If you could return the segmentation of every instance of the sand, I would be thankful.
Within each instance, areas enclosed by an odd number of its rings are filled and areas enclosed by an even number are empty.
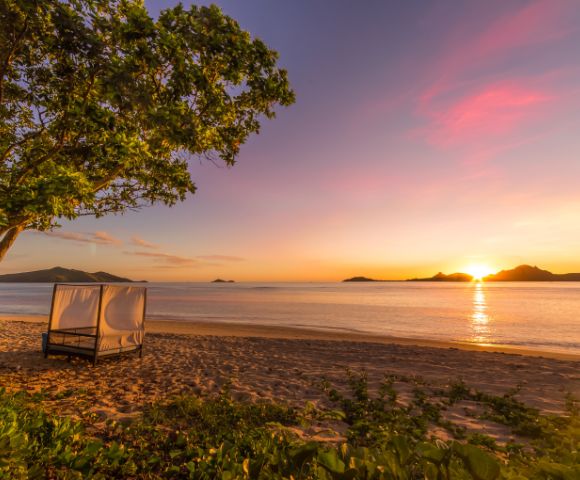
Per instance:
[[[2,317],[0,321],[0,384],[12,390],[24,389],[30,392],[44,391],[48,394],[47,407],[55,412],[81,417],[94,414],[97,418],[122,420],[138,416],[148,403],[185,393],[198,395],[216,393],[228,383],[233,398],[250,401],[275,400],[303,406],[308,400],[321,407],[328,406],[326,397],[321,388],[321,380],[325,379],[343,391],[347,383],[347,371],[367,372],[371,388],[375,390],[386,375],[398,375],[397,387],[404,393],[412,388],[412,380],[419,378],[432,387],[444,387],[459,379],[486,393],[503,394],[517,386],[521,387],[518,398],[546,413],[561,413],[564,409],[564,397],[569,392],[580,397],[580,357],[539,352],[494,352],[482,347],[394,338],[245,325],[148,321],[143,359],[131,354],[119,358],[102,360],[96,367],[81,359],[73,359],[69,364],[64,357],[52,357],[45,361],[40,351],[40,333],[46,330],[46,319],[41,317]],[[449,414],[464,425],[474,422],[458,410]],[[496,427],[480,423],[474,429],[493,434]]]

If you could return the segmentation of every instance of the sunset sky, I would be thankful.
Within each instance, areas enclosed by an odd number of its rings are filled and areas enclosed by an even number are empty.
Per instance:
[[[222,9],[280,53],[280,64],[287,69],[298,99],[295,105],[279,111],[278,118],[263,124],[262,132],[243,146],[236,166],[228,170],[203,161],[190,164],[199,192],[174,208],[157,206],[121,216],[67,222],[49,235],[30,231],[22,235],[1,265],[0,272],[5,273],[61,266],[91,271],[101,270],[146,280],[205,281],[219,277],[245,281],[333,281],[356,275],[395,279],[459,271],[476,262],[497,270],[527,263],[558,272],[580,271],[580,4],[577,0],[389,1],[311,1],[234,0],[218,2]],[[150,0],[145,2],[154,16],[173,1]]]

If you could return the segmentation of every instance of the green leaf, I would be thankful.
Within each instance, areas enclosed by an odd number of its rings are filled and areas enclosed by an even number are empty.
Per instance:
[[[541,461],[538,466],[540,471],[550,478],[557,480],[577,480],[580,476],[580,466],[574,467],[556,463]]]
[[[430,443],[422,442],[417,445],[417,451],[421,457],[436,465],[440,465],[444,460],[447,454],[448,454],[448,450],[442,449],[437,447]]]
[[[317,460],[319,464],[332,473],[345,473],[345,463],[340,459],[336,450],[332,449],[327,451],[321,451],[318,453]]]
[[[316,456],[319,447],[318,443],[314,442],[309,442],[301,446],[290,451],[290,457],[293,464],[300,468],[305,462],[309,461]]]
[[[454,441],[452,449],[461,458],[466,468],[475,480],[494,480],[498,478],[500,473],[500,466],[498,462],[480,449],[472,445],[466,444],[464,445]]]
[[[402,436],[394,436],[391,440],[392,445],[397,453],[399,461],[401,465],[406,465],[410,458],[411,458],[412,452],[409,446],[409,444],[406,438]]]

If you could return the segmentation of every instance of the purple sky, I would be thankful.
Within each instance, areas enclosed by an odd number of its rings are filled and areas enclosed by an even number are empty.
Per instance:
[[[518,1],[314,1],[231,0],[217,3],[246,29],[280,52],[280,64],[288,69],[298,102],[264,125],[261,133],[244,145],[237,165],[230,170],[207,163],[190,165],[199,192],[173,209],[159,206],[122,216],[66,222],[50,235],[25,232],[1,266],[2,273],[60,266],[94,271],[103,270],[149,280],[210,280],[218,276],[243,280],[337,280],[353,275],[398,278],[462,270],[475,263],[497,269],[530,262],[557,272],[580,270],[580,3],[575,0]],[[153,15],[174,1],[145,1]]]

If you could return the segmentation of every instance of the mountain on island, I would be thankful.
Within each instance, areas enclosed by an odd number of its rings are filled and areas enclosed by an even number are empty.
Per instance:
[[[381,282],[385,280],[378,280],[362,276],[357,276],[343,280],[343,282]]]
[[[98,282],[105,282],[109,283],[118,282],[134,282],[127,278],[117,276],[104,272],[100,272],[90,273],[78,270],[59,267],[54,268],[29,272],[0,275],[0,282],[9,283],[16,282],[29,283],[60,283],[77,282],[81,283]]]
[[[473,280],[473,278],[471,275],[464,273],[455,273],[447,275],[440,272],[432,277],[428,278],[420,278],[410,279],[407,281],[414,281],[437,282],[469,282]]]
[[[492,281],[496,282],[505,281],[580,281],[580,273],[555,274],[546,270],[542,270],[536,266],[522,265],[510,270],[503,270],[495,274],[488,275],[482,279],[488,282]]]
[[[420,281],[431,282],[435,281],[442,282],[440,281],[455,282],[468,282],[473,280],[473,276],[463,273],[455,273],[447,275],[440,272],[433,277],[425,278],[417,278],[406,280],[409,281]],[[366,277],[362,276],[358,276],[343,280],[343,282],[391,282],[397,280],[379,280]]]
[[[519,281],[580,281],[580,273],[555,274],[546,270],[542,270],[536,266],[525,265],[521,265],[511,270],[503,270],[497,273],[486,276],[482,280],[486,282]],[[474,280],[474,276],[464,273],[445,274],[440,272],[432,277],[426,278],[414,278],[406,281],[419,282],[470,282]],[[342,281],[345,282],[385,282],[389,280],[377,280],[361,276],[357,276]]]

